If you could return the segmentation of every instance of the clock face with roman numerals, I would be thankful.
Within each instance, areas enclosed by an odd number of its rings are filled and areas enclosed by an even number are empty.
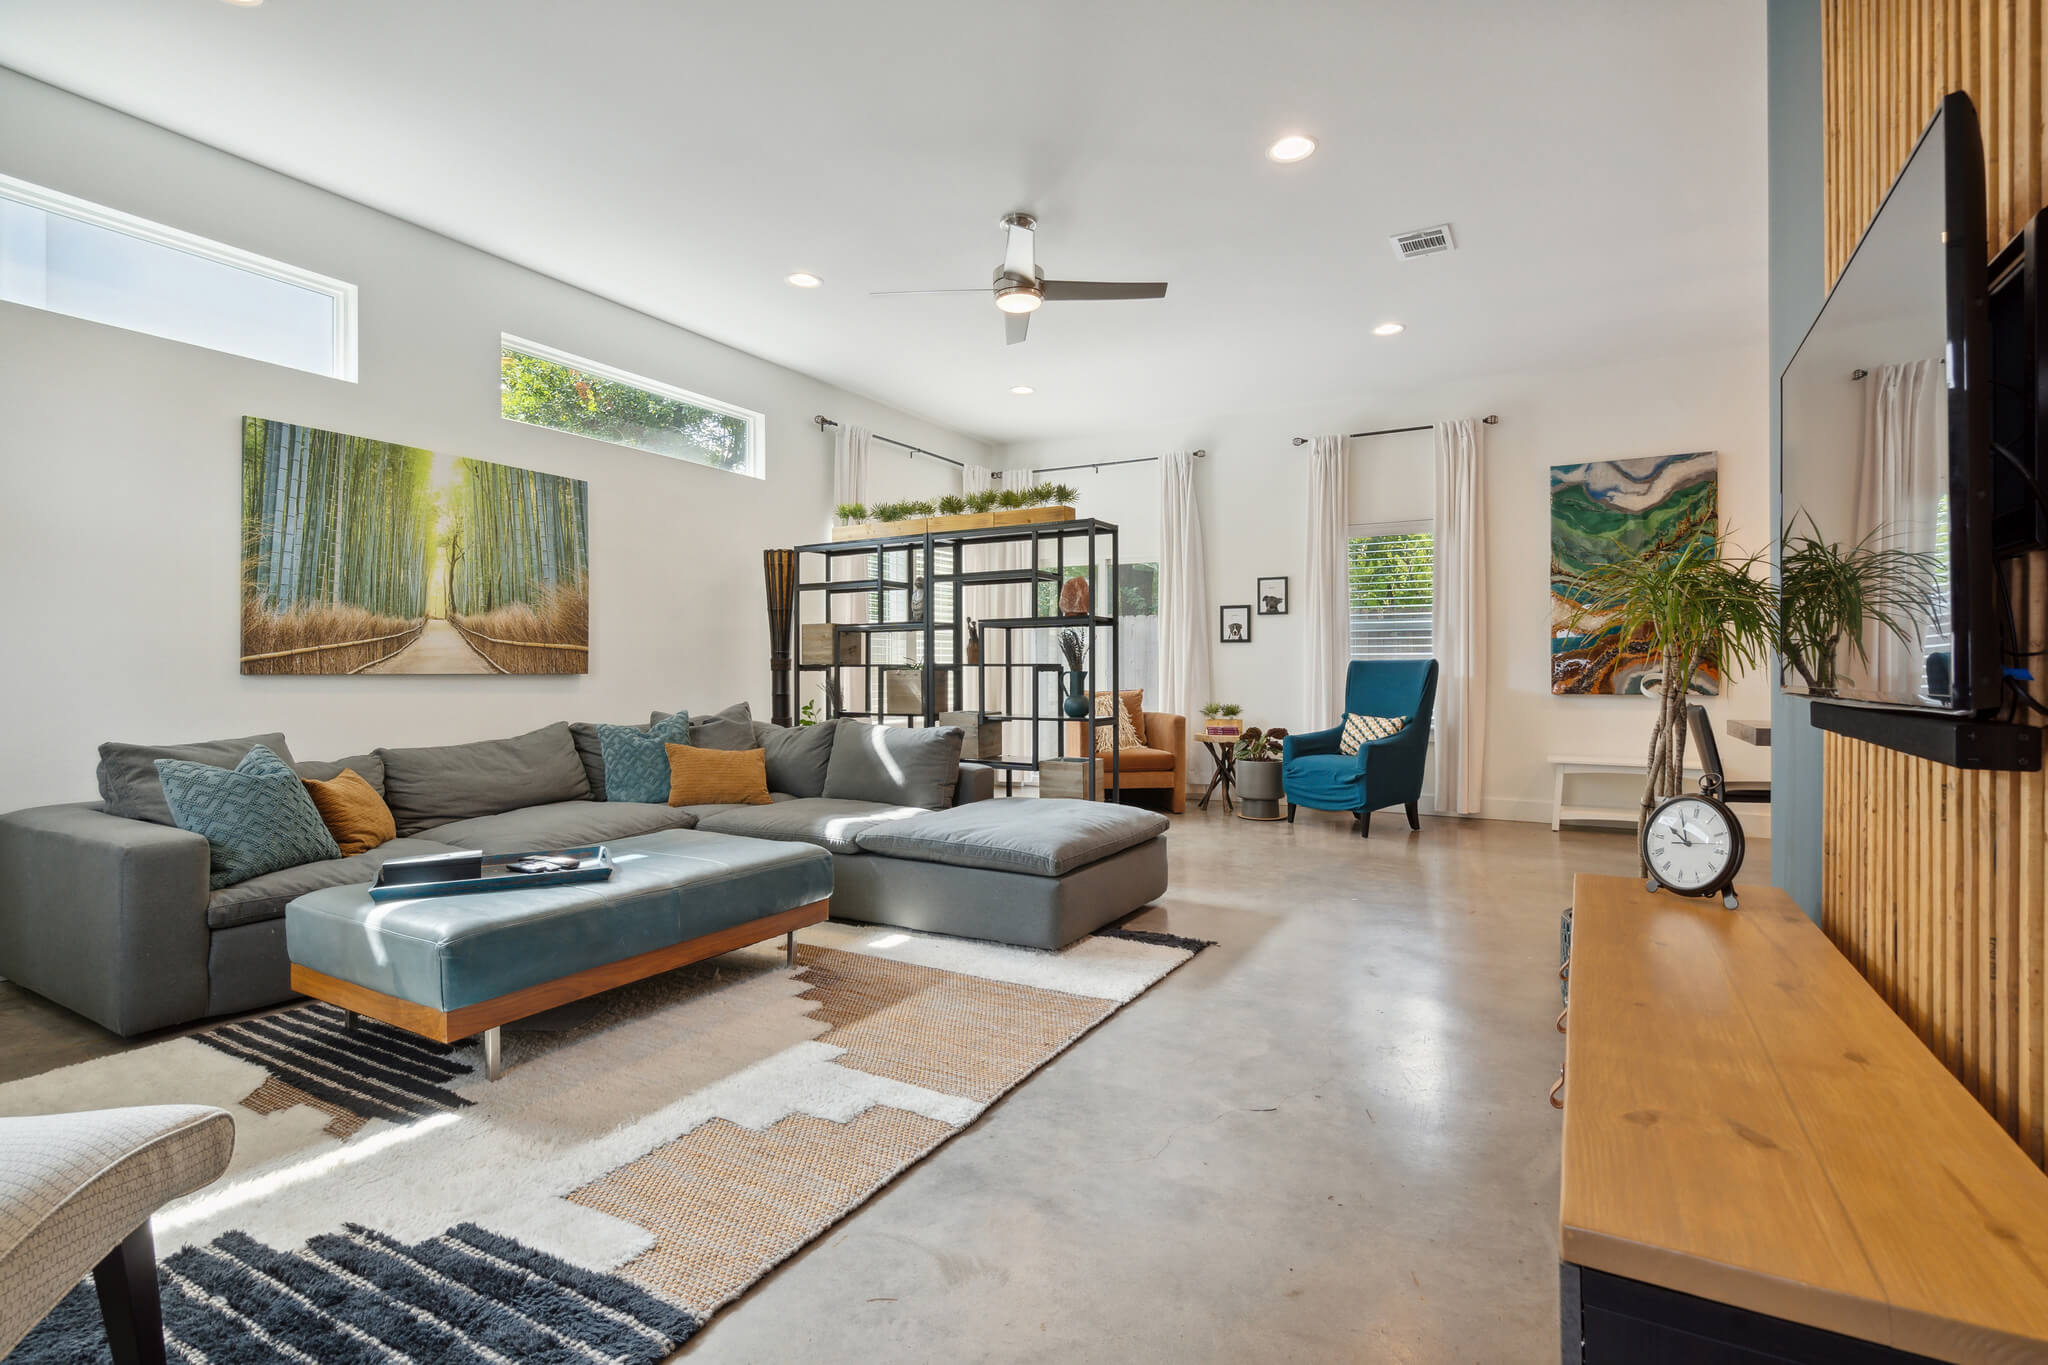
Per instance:
[[[1723,805],[1699,796],[1678,796],[1658,805],[1644,831],[1641,850],[1655,880],[1671,890],[1687,894],[1704,894],[1724,888],[1739,868],[1743,850],[1742,833]]]

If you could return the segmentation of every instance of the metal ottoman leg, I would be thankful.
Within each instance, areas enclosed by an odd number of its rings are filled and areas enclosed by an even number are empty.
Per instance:
[[[480,1034],[483,1051],[487,1080],[493,1082],[499,1079],[503,1072],[500,1028],[493,1027]]]
[[[786,956],[786,967],[793,968],[797,965],[796,952],[796,942],[794,930],[786,932],[786,942],[785,946]]]

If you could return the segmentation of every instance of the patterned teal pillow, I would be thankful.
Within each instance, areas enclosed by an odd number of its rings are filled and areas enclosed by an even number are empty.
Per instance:
[[[670,768],[666,747],[669,743],[688,744],[689,713],[678,712],[651,724],[647,729],[613,724],[596,724],[604,770],[605,799],[609,802],[667,803],[671,789]]]
[[[159,759],[154,762],[175,826],[205,836],[211,849],[210,886],[215,890],[266,873],[315,861],[343,856],[297,773],[264,745],[254,745],[233,769],[182,760]]]

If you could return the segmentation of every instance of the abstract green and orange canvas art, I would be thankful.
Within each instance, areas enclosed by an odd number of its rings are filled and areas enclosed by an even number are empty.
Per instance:
[[[1660,680],[1664,661],[1646,634],[1624,640],[1618,627],[1610,624],[1577,631],[1569,626],[1575,604],[1582,600],[1581,577],[1596,565],[1675,551],[1703,537],[1710,546],[1717,537],[1717,454],[1709,451],[1671,455],[1552,466],[1550,473],[1551,529],[1551,681],[1554,694],[1641,694],[1646,681]],[[1691,692],[1708,695],[1718,694],[1720,681],[1717,661],[1704,660],[1691,681]]]
[[[587,485],[585,481],[250,416],[242,430],[241,672],[245,674],[578,674],[588,672]]]

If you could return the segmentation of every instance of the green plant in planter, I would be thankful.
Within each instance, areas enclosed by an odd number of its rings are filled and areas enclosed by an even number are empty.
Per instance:
[[[1664,661],[1663,683],[1657,694],[1658,714],[1648,752],[1648,775],[1639,813],[1638,833],[1659,799],[1677,794],[1682,787],[1687,703],[1692,679],[1702,664],[1715,663],[1727,674],[1761,663],[1777,636],[1777,604],[1762,551],[1740,558],[1724,558],[1715,538],[1697,535],[1680,547],[1596,566],[1579,576],[1580,595],[1567,615],[1565,629],[1584,634],[1606,625],[1617,626],[1622,642],[1648,644]]]
[[[1237,742],[1235,754],[1239,762],[1266,762],[1280,760],[1283,750],[1283,742],[1290,731],[1283,728],[1275,727],[1263,730],[1258,727],[1251,727],[1246,729]]]
[[[1242,715],[1242,706],[1234,703],[1227,703],[1220,706],[1220,714],[1226,718],[1236,718]]]
[[[1005,488],[998,493],[997,504],[1000,508],[1007,510],[1020,509],[1026,505],[1024,490]]]
[[[1077,502],[1079,498],[1079,491],[1071,485],[1062,484],[1052,485],[1052,496],[1050,500],[1053,504],[1066,505],[1071,505]]]
[[[955,516],[963,514],[967,511],[967,502],[961,495],[949,494],[943,496],[937,500],[937,512],[942,515]]]
[[[1221,703],[1212,702],[1202,707],[1200,713],[1206,718],[1214,719],[1220,716],[1223,708]]]
[[[839,504],[834,510],[834,514],[842,524],[851,525],[863,522],[868,519],[868,508],[858,503]]]
[[[1777,646],[1782,668],[1789,668],[1818,696],[1835,696],[1839,685],[1839,647],[1846,641],[1859,664],[1869,665],[1866,638],[1874,627],[1909,645],[1918,626],[1932,620],[1938,608],[1944,565],[1938,556],[1888,545],[1878,529],[1848,548],[1825,540],[1810,516],[1802,512],[1789,521],[1781,536]],[[1798,531],[1799,518],[1805,517],[1807,532]]]

